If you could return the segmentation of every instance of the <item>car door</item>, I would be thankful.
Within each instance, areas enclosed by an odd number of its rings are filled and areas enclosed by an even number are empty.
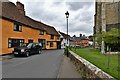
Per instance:
[[[37,44],[33,43],[31,49],[31,53],[34,54],[36,49],[35,47],[36,45]]]
[[[39,44],[36,44],[36,53],[39,53],[39,51],[41,47]]]
[[[38,48],[39,48],[37,43],[34,43],[32,47],[32,51],[34,54],[38,53]]]

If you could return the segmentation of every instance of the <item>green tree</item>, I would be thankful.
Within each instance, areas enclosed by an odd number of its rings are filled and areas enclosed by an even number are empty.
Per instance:
[[[103,39],[106,44],[116,44],[120,44],[120,29],[114,28],[113,27],[110,31],[106,32],[102,32],[102,34],[98,34],[96,35],[97,39],[97,42],[100,43],[101,43],[101,39]],[[110,45],[108,45],[108,46],[109,46]]]
[[[102,32],[102,34],[100,34],[96,35],[97,39],[98,37],[98,41],[101,41],[99,39],[104,39],[103,40],[107,45],[107,51],[109,51],[108,60],[108,68],[107,66],[108,70],[110,66],[110,60],[111,62],[110,58],[110,54],[111,48],[114,48],[112,46],[116,45],[114,46],[118,47],[117,51],[119,51],[120,49],[119,50],[120,38],[120,29],[112,28],[110,31],[106,32]],[[119,70],[120,66],[118,66],[118,68]],[[120,55],[119,54],[119,56],[120,56]]]
[[[73,35],[73,37],[76,37],[76,35]]]
[[[90,41],[93,41],[93,35],[90,35],[89,38]]]
[[[114,44],[115,43],[120,43],[120,30],[115,28],[112,28],[110,31],[106,32],[102,32],[102,34],[97,34],[96,36],[98,41],[102,40],[101,39],[102,37],[103,39],[105,42],[106,43]]]

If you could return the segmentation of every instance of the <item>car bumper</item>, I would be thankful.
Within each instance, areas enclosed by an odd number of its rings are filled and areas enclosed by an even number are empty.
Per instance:
[[[24,56],[25,54],[25,52],[19,52],[13,51],[13,54],[17,56]]]

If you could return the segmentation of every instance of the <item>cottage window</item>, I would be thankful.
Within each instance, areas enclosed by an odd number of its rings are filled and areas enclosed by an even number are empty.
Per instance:
[[[51,35],[51,39],[54,39],[54,35]]]
[[[53,42],[50,42],[50,47],[53,47]]]
[[[24,40],[20,40],[20,45],[21,47],[24,42]]]
[[[60,39],[58,35],[57,37],[58,41]]]
[[[12,40],[10,38],[8,41],[8,44],[9,42],[8,47],[11,47],[11,44]]]
[[[8,39],[8,48],[17,47],[22,45],[23,43],[24,45],[24,40],[22,39]]]
[[[22,26],[18,24],[14,24],[14,31],[20,31],[21,33],[22,29]]]
[[[44,31],[40,31],[40,35],[44,35]]]

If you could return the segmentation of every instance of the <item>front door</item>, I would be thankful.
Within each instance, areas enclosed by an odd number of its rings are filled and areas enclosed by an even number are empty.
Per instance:
[[[45,49],[46,47],[46,40],[44,39],[38,39],[38,42],[42,44],[42,49]]]
[[[29,38],[28,43],[33,43],[33,41],[34,40],[30,39]]]
[[[61,49],[61,42],[57,42],[57,49]]]

